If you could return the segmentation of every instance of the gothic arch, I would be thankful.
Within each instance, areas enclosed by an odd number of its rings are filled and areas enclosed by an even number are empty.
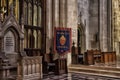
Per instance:
[[[0,36],[1,41],[0,43],[1,44],[0,47],[1,47],[0,49],[1,53],[5,53],[3,54],[2,55],[6,54],[5,55],[8,59],[11,65],[17,65],[17,60],[19,59],[20,53],[21,51],[22,53],[23,47],[23,40],[24,38],[23,29],[18,23],[16,20],[14,15],[13,14],[9,14],[11,15],[7,16],[3,22],[2,24],[1,22],[0,31],[1,29]]]
[[[14,39],[14,41],[15,42],[13,46],[14,46],[14,52],[19,52],[20,51],[20,48],[19,49],[20,45],[19,44],[20,44],[20,41],[19,40],[20,38],[19,35],[17,31],[13,26],[11,26],[5,31],[5,33],[4,33],[4,41],[5,41],[5,38],[8,33],[9,35],[11,34],[13,36]],[[5,45],[5,44],[4,44]],[[5,46],[4,47],[5,47]]]

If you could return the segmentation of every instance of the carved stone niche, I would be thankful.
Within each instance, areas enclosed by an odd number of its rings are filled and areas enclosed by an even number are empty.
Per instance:
[[[16,18],[12,15],[9,15],[4,21],[0,27],[1,27],[0,36],[1,41],[2,39],[1,43],[0,48],[1,46],[0,50],[0,54],[1,56],[3,52],[8,59],[10,64],[11,65],[17,66],[17,62],[19,58],[20,52],[22,52],[23,48],[22,46],[23,44],[23,40],[24,36],[22,30],[20,26],[15,19]]]

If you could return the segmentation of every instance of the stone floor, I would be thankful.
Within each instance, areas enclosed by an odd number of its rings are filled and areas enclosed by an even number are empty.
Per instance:
[[[103,76],[105,75],[101,76],[98,76],[89,74],[79,73],[71,73],[58,75],[54,75],[51,71],[49,74],[44,74],[42,79],[39,80],[120,80],[120,78],[108,77]],[[106,64],[102,64],[90,65],[93,66],[98,66],[111,67],[120,68],[120,62],[117,62],[117,64],[111,64],[113,65],[108,64],[104,65]],[[9,78],[11,79],[0,79],[1,80],[17,80],[13,78]]]
[[[55,75],[51,73],[47,74],[44,74],[43,79],[41,80],[120,80],[120,78],[106,77],[102,76],[90,75],[86,74],[74,73],[63,74],[59,75]]]
[[[43,75],[43,79],[41,80],[120,80],[120,78],[108,77],[103,76],[105,75],[101,76],[98,76],[89,74],[77,73],[72,73],[57,75],[52,74],[54,73],[48,73],[50,74],[45,74]],[[111,67],[120,68],[120,62],[115,63],[111,64],[112,63],[108,64],[97,64],[93,66],[96,66],[109,67]]]

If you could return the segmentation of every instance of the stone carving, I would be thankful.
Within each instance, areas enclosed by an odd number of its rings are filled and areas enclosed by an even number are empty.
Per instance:
[[[4,39],[4,48],[5,50],[4,51],[8,53],[10,53],[14,52],[15,48],[15,39],[14,34],[10,31],[8,31],[5,36]]]

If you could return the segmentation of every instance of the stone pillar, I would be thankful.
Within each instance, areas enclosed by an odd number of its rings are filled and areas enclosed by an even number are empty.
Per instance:
[[[107,44],[108,46],[107,37],[107,0],[100,0],[100,47],[102,51],[108,51],[108,47]]]
[[[59,2],[61,1],[57,0],[53,0],[52,5],[52,25],[53,29],[52,27],[53,31],[52,30],[53,34],[53,39],[54,37],[54,28],[56,27],[60,27],[59,23],[60,19],[59,21],[60,18],[59,13],[60,15],[59,10],[60,12],[59,7]]]
[[[108,51],[108,47],[107,44],[108,46],[107,41],[107,0],[103,0],[103,15],[104,13],[103,18],[104,18],[103,25],[103,51]]]
[[[103,27],[102,26],[103,26],[103,0],[99,0],[99,2],[101,2],[99,3],[100,6],[99,6],[99,9],[100,11],[99,11],[100,12],[99,14],[100,14],[99,19],[100,19],[100,28],[99,29],[101,30],[99,31],[100,32],[99,35],[100,35],[99,40],[100,41],[100,49],[103,50],[103,38],[102,38],[103,37]],[[101,3],[101,4],[100,3]]]
[[[99,16],[98,9],[99,11],[98,7],[99,5],[98,4],[98,0],[90,0],[89,5],[89,28],[86,30],[90,32],[86,34],[89,36],[88,37],[87,40],[88,38],[87,42],[88,41],[87,45],[87,49],[98,49],[98,45],[97,36],[96,35],[98,34],[99,22]]]
[[[53,2],[52,7],[52,13],[53,11],[52,16],[53,16],[52,19],[53,20],[52,23],[52,30],[53,34],[52,43],[51,46],[53,50],[54,46],[52,44],[54,44],[54,28],[57,27],[61,27],[60,24],[60,1],[62,0],[53,0],[52,4]],[[52,49],[51,51],[53,51]]]
[[[54,0],[54,27],[59,27],[59,0]]]
[[[65,20],[66,22],[65,11],[66,7],[65,6],[66,0],[60,0],[60,27],[65,27]]]
[[[112,46],[112,28],[110,27],[114,27],[112,25],[112,20],[111,22],[112,18],[112,0],[108,0],[108,18],[107,16],[108,20],[107,19],[108,23],[108,51],[113,51]]]
[[[47,0],[46,3],[46,10],[47,8],[46,13],[46,31],[47,29],[46,34],[46,53],[47,53],[51,52],[49,50],[51,43],[50,45],[52,38],[52,0]]]
[[[77,12],[78,14],[77,10],[78,12],[77,7],[77,0],[67,0],[67,27],[70,28],[71,28],[72,32],[72,40],[71,44],[74,40],[75,44],[76,47],[77,45],[77,28],[78,24],[77,26],[78,19],[77,21],[78,17]],[[67,59],[67,65],[70,65],[71,63],[71,53],[68,53],[67,57],[68,61]]]
[[[85,32],[86,45],[86,49],[84,50],[88,50],[90,48],[90,44],[89,31],[89,2],[91,0],[87,0],[87,2],[88,4],[84,3],[83,4],[85,11],[83,14],[83,18],[86,18],[86,23],[84,23],[86,29]],[[85,5],[87,6],[84,6]]]

